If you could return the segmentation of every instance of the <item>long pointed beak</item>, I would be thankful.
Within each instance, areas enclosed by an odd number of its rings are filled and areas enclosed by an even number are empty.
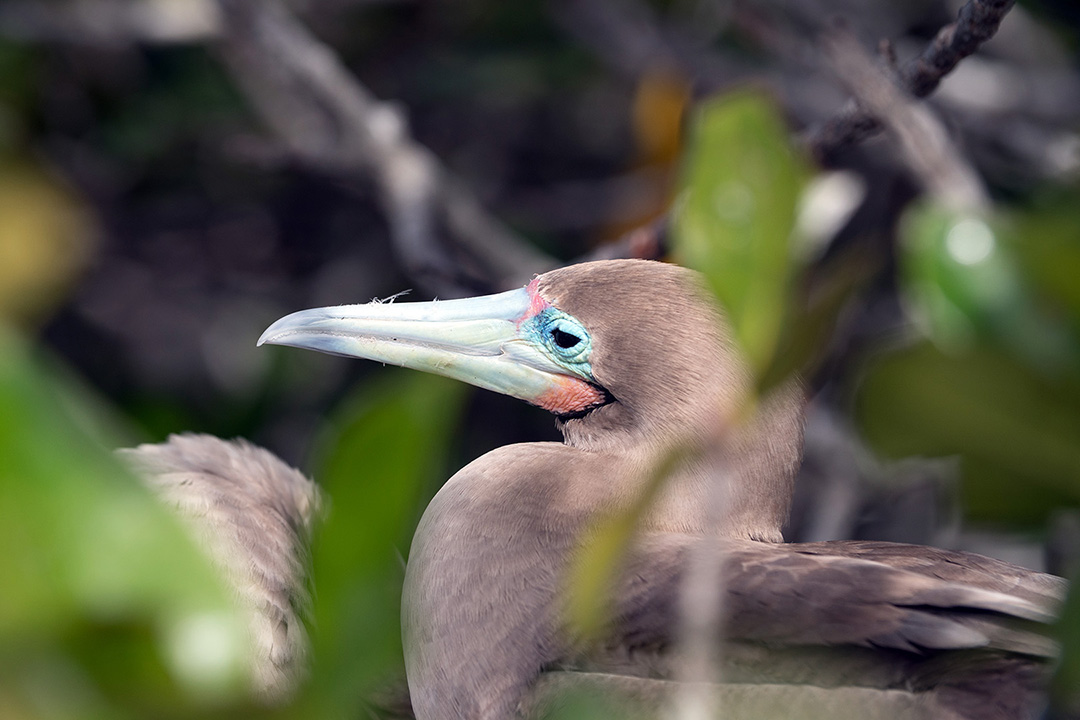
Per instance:
[[[376,303],[312,309],[293,313],[273,323],[257,342],[311,349],[331,354],[368,359],[435,373],[547,407],[548,400],[589,378],[575,378],[573,371],[555,363],[522,329],[531,312],[534,298],[526,288],[483,297],[416,303]]]

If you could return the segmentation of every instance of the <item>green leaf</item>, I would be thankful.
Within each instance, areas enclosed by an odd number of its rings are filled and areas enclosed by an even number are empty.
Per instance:
[[[151,494],[81,428],[68,409],[80,398],[57,394],[64,384],[47,374],[54,363],[33,358],[17,337],[0,328],[0,531],[0,693],[29,717],[119,715],[137,711],[159,716],[246,698],[246,622],[236,610],[220,580],[174,518]],[[89,410],[78,414],[83,419],[101,414]]]
[[[1074,566],[1071,586],[1062,611],[1061,619],[1058,624],[1058,632],[1064,649],[1053,682],[1051,698],[1053,710],[1048,717],[1075,717],[1080,711],[1080,583],[1075,582],[1076,578],[1075,574],[1080,568]]]
[[[570,565],[568,586],[569,592],[566,615],[566,620],[577,636],[592,639],[601,637],[608,628],[604,624],[612,617],[613,601],[612,592],[615,587],[627,553],[641,525],[642,520],[653,505],[665,486],[667,479],[682,465],[700,455],[700,449],[686,444],[670,448],[656,464],[643,488],[627,507],[600,518],[585,536]]]
[[[0,161],[0,258],[0,321],[25,324],[40,320],[62,302],[71,285],[91,259],[96,232],[94,218],[75,193],[32,163]]]
[[[1068,325],[1041,307],[1033,285],[1024,276],[1018,256],[1044,245],[1048,236],[1026,233],[1021,241],[1008,222],[996,218],[959,214],[937,206],[925,204],[909,211],[902,226],[904,274],[909,295],[928,334],[941,348],[959,352],[977,342],[988,342],[1005,349],[1039,370],[1051,373],[1070,372],[1080,365],[1080,343]]]
[[[878,451],[893,457],[961,455],[964,506],[969,514],[977,519],[1016,523],[1038,523],[1054,507],[1080,502],[1080,412],[1080,386],[1070,381],[1052,381],[1005,354],[979,348],[960,354],[946,354],[927,342],[880,358],[870,365],[857,395],[857,415],[867,438]]]
[[[331,432],[323,441],[315,473],[330,499],[329,514],[316,540],[314,556],[314,581],[317,591],[315,612],[316,678],[309,700],[341,716],[354,715],[368,693],[380,690],[402,665],[399,607],[405,557],[419,514],[429,498],[430,490],[448,477],[448,451],[468,387],[437,376],[388,368],[346,400],[330,421]]]
[[[680,263],[703,272],[709,284],[726,309],[736,337],[759,376],[771,365],[783,324],[793,267],[792,238],[798,199],[808,172],[790,145],[787,131],[773,106],[756,94],[730,94],[705,103],[698,112],[690,144],[680,199],[676,209],[674,227],[674,254]]]
[[[1020,269],[1038,293],[1038,300],[1042,302],[1046,310],[1069,324],[1074,334],[1080,333],[1080,284],[1076,280],[1080,274],[1080,191],[1073,189],[1043,201],[1038,206],[1010,215],[1012,231],[1007,237],[1016,255]]]

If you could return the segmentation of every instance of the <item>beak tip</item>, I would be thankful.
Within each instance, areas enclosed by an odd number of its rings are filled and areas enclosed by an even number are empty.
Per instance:
[[[276,344],[275,340],[280,333],[274,332],[274,327],[272,326],[263,332],[257,341],[256,347],[260,347],[267,343],[271,345]]]

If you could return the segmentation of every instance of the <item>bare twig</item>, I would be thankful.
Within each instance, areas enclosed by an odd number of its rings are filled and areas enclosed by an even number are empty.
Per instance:
[[[431,153],[408,136],[402,112],[388,103],[378,101],[340,62],[333,52],[310,34],[279,2],[268,0],[220,0],[225,32],[221,49],[228,66],[262,118],[299,160],[318,168],[338,172],[367,171],[375,177],[386,210],[396,251],[411,277],[428,289],[444,297],[517,284],[554,265],[552,259],[533,249],[488,214]],[[452,236],[453,244],[439,243],[440,221]]]
[[[689,558],[686,577],[680,590],[677,644],[680,654],[675,676],[681,681],[670,710],[671,720],[706,720],[723,716],[718,697],[711,690],[713,685],[721,680],[722,655],[721,630],[724,614],[723,601],[725,597],[723,567],[726,554],[719,535],[730,510],[730,461],[726,455],[731,443],[730,423],[722,421],[705,455],[715,474],[708,490],[706,527],[710,530],[697,539]]]
[[[220,0],[222,12],[216,0],[72,0],[47,4],[36,0],[14,0],[0,4],[0,31],[10,36],[78,42],[142,41],[187,42],[222,37],[221,47],[232,71],[264,121],[282,140],[292,156],[309,165],[334,172],[372,174],[380,190],[396,250],[405,268],[425,289],[449,296],[486,288],[508,287],[556,263],[530,246],[488,214],[462,184],[450,176],[432,154],[409,137],[401,111],[375,98],[276,0],[262,4],[251,0]],[[663,24],[647,6],[635,0],[599,4],[568,0],[552,0],[555,19],[622,73],[635,76],[659,64],[677,67],[708,85],[719,77],[744,76],[746,68],[682,39],[678,29]],[[916,98],[930,94],[944,76],[994,34],[1015,0],[970,0],[919,56],[897,70],[898,84]],[[884,127],[867,104],[852,100],[836,116],[802,136],[805,146],[820,160],[826,160],[839,148],[860,142]],[[661,257],[666,251],[666,222],[661,219],[583,257]]]
[[[897,139],[907,164],[928,192],[955,209],[976,209],[986,207],[989,201],[980,179],[963,158],[941,123],[926,106],[916,102],[895,84],[889,73],[865,51],[853,34],[846,29],[838,28],[824,38],[824,48],[837,73],[861,106],[887,128]]]
[[[1014,4],[1015,0],[971,0],[960,9],[956,21],[942,28],[928,47],[917,57],[905,64],[900,71],[900,83],[904,89],[916,98],[926,97],[935,90],[943,77],[953,70],[962,59],[970,55],[995,34],[1003,18]],[[835,151],[845,146],[858,143],[881,131],[884,125],[870,110],[852,101],[833,118],[808,132],[803,139],[805,145],[819,161],[824,161]]]

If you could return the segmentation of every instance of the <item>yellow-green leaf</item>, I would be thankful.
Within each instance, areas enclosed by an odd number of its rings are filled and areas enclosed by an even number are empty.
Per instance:
[[[790,145],[788,132],[774,107],[757,94],[743,93],[723,96],[703,104],[697,112],[674,218],[674,248],[677,261],[702,272],[727,311],[736,336],[759,376],[772,362],[785,317],[790,281],[793,275],[792,232],[795,224],[796,206],[808,170]]]

